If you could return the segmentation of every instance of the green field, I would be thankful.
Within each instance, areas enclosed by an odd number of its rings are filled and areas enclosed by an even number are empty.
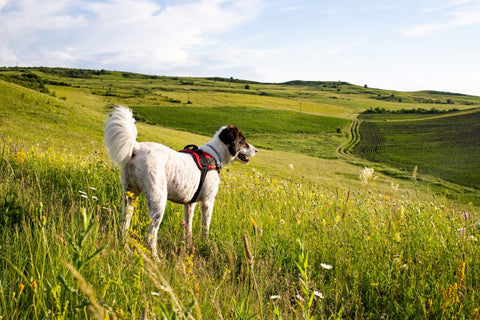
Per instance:
[[[334,151],[344,137],[341,132],[348,126],[349,121],[345,119],[306,114],[285,110],[245,107],[155,107],[135,106],[133,108],[139,118],[152,124],[195,133],[208,136],[215,132],[222,126],[226,124],[234,124],[240,127],[251,143],[260,148],[302,153],[316,157],[333,158],[339,157]]]
[[[480,306],[480,191],[439,179],[437,166],[429,175],[420,163],[415,178],[410,163],[403,172],[384,163],[367,161],[348,152],[348,141],[358,139],[358,132],[372,124],[392,128],[409,128],[410,132],[423,128],[422,135],[402,134],[396,141],[416,136],[411,154],[430,146],[429,140],[461,132],[451,156],[463,155],[456,162],[465,161],[478,144],[478,113],[467,110],[480,105],[480,97],[433,92],[398,92],[360,87],[342,82],[298,82],[266,84],[231,79],[159,77],[119,72],[49,68],[0,68],[0,319],[370,319],[478,319]],[[119,169],[109,161],[103,143],[103,124],[113,103],[127,105],[136,111],[139,141],[157,141],[178,150],[187,144],[207,142],[223,121],[239,126],[260,150],[248,166],[235,163],[221,171],[222,180],[214,210],[209,240],[199,237],[200,218],[194,217],[194,248],[188,247],[183,239],[183,206],[169,203],[159,231],[159,261],[153,261],[144,239],[149,222],[145,200],[140,198],[127,239],[120,235],[122,199]],[[453,105],[466,115],[394,122],[376,118],[348,129],[348,123],[369,107],[396,110],[424,107],[448,110]],[[467,179],[476,178],[475,169],[457,166],[457,174]],[[437,140],[430,152],[440,152],[432,161],[445,157],[439,150],[444,140]],[[365,167],[376,169],[372,176],[359,177]],[[466,129],[471,127],[471,136],[466,144]],[[425,146],[418,143],[425,133],[425,141]],[[469,158],[473,164],[479,157]]]
[[[354,153],[371,161],[386,163],[396,167],[411,171],[416,166],[421,171],[455,183],[480,189],[480,131],[480,111],[474,109],[473,112],[462,112],[439,116],[431,116],[427,118],[407,119],[400,115],[387,115],[388,121],[373,121],[375,117],[361,123],[359,132],[361,139],[354,149]]]

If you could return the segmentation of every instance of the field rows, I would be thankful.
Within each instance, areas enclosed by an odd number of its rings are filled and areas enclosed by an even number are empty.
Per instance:
[[[385,121],[379,122],[365,121],[361,124],[359,133],[361,137],[360,142],[354,147],[354,153],[371,161],[386,163],[410,171],[416,166],[423,172],[463,185],[480,189],[480,176],[477,169],[480,165],[480,111],[466,113],[462,112],[455,116],[439,117],[406,121]]]

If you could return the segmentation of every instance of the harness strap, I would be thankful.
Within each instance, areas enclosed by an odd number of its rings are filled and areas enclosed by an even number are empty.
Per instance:
[[[220,173],[220,167],[217,163],[216,159],[209,154],[201,150],[195,145],[187,145],[184,149],[179,151],[180,152],[188,153],[192,156],[194,160],[201,172],[199,185],[194,195],[188,203],[194,203],[197,199],[200,192],[202,188],[207,172],[211,170],[217,170],[218,173]]]

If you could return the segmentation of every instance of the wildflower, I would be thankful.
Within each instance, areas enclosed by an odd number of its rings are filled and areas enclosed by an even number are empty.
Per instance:
[[[156,292],[153,292],[152,290],[151,295],[154,296],[160,296],[160,293]]]
[[[479,309],[477,308],[475,308],[472,313],[472,315],[471,319],[479,319],[480,313],[479,314]]]
[[[362,169],[359,176],[361,180],[363,185],[367,185],[368,184],[368,180],[372,178],[373,176],[374,170],[373,168],[369,168],[365,167],[366,168]]]
[[[20,293],[24,290],[24,286],[25,287],[23,283],[22,282],[19,286],[19,291]]]
[[[304,302],[305,301],[303,297],[298,294],[296,296],[297,300],[301,301],[299,302]]]
[[[22,149],[20,150],[16,153],[16,160],[19,162],[17,163],[23,164],[25,161],[26,156],[26,152]]]
[[[459,231],[461,233],[462,237],[465,237],[465,227],[463,227],[456,230]]]
[[[98,199],[96,196],[92,196],[92,200],[97,201]]]
[[[320,292],[315,290],[313,294],[315,296],[321,299],[324,299],[324,297],[323,293]]]
[[[285,220],[284,219],[280,219],[279,223],[281,224],[285,224]]]
[[[394,240],[398,242],[401,242],[402,241],[401,234],[398,232],[396,232],[395,235]]]
[[[36,291],[36,290],[38,286],[35,280],[31,283],[31,285],[34,291]]]
[[[462,215],[465,220],[468,220],[469,215],[468,212],[464,211],[463,210]]]
[[[332,269],[333,267],[333,266],[323,263],[321,263],[320,266],[325,269],[328,270]]]
[[[271,297],[270,295],[270,300],[276,300],[281,298],[281,296],[279,295],[272,295]]]
[[[94,191],[98,189],[95,187],[90,187],[88,188]]]
[[[289,164],[288,166],[290,170],[293,170],[294,169],[294,165],[293,164]]]
[[[42,226],[45,226],[46,222],[46,216],[44,215],[43,214],[41,218],[42,224]]]
[[[193,272],[194,263],[193,259],[194,257],[192,253],[191,255],[187,256],[184,258],[184,262],[182,265],[183,270],[185,277],[187,277],[192,276]]]
[[[432,313],[434,312],[433,305],[433,301],[432,299],[428,299],[429,312]]]
[[[394,184],[393,181],[391,184],[391,188],[394,193],[398,191],[399,187],[399,186],[398,184]]]

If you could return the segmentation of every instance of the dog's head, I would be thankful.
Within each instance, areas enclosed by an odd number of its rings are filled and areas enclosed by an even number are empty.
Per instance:
[[[226,126],[221,128],[218,133],[218,137],[226,146],[228,150],[229,156],[226,162],[232,162],[238,160],[245,164],[249,164],[250,158],[256,154],[257,150],[254,146],[246,142],[245,138],[241,131],[237,127],[231,126]]]

